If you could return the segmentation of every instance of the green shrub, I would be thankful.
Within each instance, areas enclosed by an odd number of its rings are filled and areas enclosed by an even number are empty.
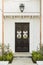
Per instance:
[[[8,43],[8,46],[4,45],[4,50],[2,49],[2,45],[0,45],[0,47],[2,50],[3,52],[1,57],[0,55],[0,61],[9,61],[11,63],[13,59],[13,54],[10,50],[9,45]],[[7,48],[7,52],[6,50]]]
[[[0,56],[0,61],[2,61],[2,56]]]
[[[33,51],[32,54],[32,59],[35,64],[37,59],[37,55],[38,53]]]
[[[3,55],[2,58],[5,62],[7,60],[6,55]]]
[[[43,60],[43,55],[39,52],[34,52],[36,51],[32,52],[32,58],[33,62],[37,63],[36,62],[37,60],[40,61],[38,60]]]
[[[38,52],[34,51],[32,53],[33,56],[38,54]]]
[[[12,56],[13,56],[13,53],[11,52],[7,53]]]
[[[42,45],[40,50],[39,50],[42,55],[43,55],[43,45]]]
[[[8,59],[6,60],[10,62],[8,63],[11,63],[13,59],[13,53],[11,52],[9,52],[6,57]]]
[[[9,63],[11,63],[13,59],[13,53],[11,52],[10,52],[6,54],[5,52],[3,56],[0,56],[0,61],[9,61]]]

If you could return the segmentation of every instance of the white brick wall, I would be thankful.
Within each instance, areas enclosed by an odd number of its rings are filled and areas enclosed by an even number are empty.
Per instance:
[[[0,9],[2,9],[2,0],[0,0]]]
[[[0,0],[0,43],[2,43],[2,0]]]
[[[5,30],[4,28],[5,35],[4,33],[5,36],[4,39],[6,44],[9,43],[13,51],[15,52],[15,22],[29,22],[30,24],[30,31],[29,29],[30,34],[30,38],[28,39],[30,39],[29,43],[30,47],[29,45],[30,49],[30,52],[32,52],[32,50],[37,50],[38,45],[39,47],[40,39],[40,21],[39,17],[37,18],[30,18],[32,19],[28,18],[22,19],[23,18],[11,19],[7,19],[6,17],[5,22],[5,27],[4,25]]]
[[[21,3],[23,3],[25,7],[24,10],[24,12],[40,12],[40,0],[28,0],[30,1],[26,0],[27,1],[19,0],[12,0],[14,1],[11,0],[7,1],[9,0],[5,1],[4,6],[4,11],[7,12],[20,12],[20,11],[19,7]]]
[[[4,33],[4,41],[6,45],[7,43],[10,43],[10,45],[13,51],[15,52],[15,22],[29,22],[30,23],[30,52],[32,52],[32,50],[36,50],[37,49],[37,45],[39,45],[40,42],[40,18],[38,17],[37,18],[32,18],[32,19],[29,18],[29,19],[6,19],[4,20],[4,32],[6,32]],[[25,0],[19,0],[19,2],[17,2],[18,0],[14,0],[12,1],[12,0],[5,0],[5,3],[4,3],[4,10],[5,12],[20,12],[20,10],[19,10],[19,5],[20,5],[20,3],[24,3],[25,4],[25,9],[24,12],[40,12],[40,0],[26,0],[26,1],[28,1],[28,2],[25,2]],[[1,10],[0,10],[0,44],[2,42],[2,13]],[[42,43],[43,43],[43,15],[42,15]],[[0,0],[0,9],[2,9],[2,2],[1,2],[2,0]],[[43,9],[42,9],[42,13],[43,13]],[[42,6],[43,6],[43,3]],[[42,7],[43,8],[43,7]]]
[[[42,6],[41,9],[41,13],[42,17],[41,18],[42,30],[42,45],[43,43],[43,0],[40,2],[42,3],[41,6]]]

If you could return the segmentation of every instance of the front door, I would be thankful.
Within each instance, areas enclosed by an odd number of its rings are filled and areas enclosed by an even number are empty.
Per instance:
[[[15,52],[29,52],[29,23],[15,23]]]

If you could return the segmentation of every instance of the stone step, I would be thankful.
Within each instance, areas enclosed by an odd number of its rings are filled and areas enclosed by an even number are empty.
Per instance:
[[[37,65],[37,64],[32,62],[32,58],[30,57],[32,57],[31,53],[26,53],[28,52],[24,53],[20,53],[22,52],[18,53],[17,52],[14,54],[14,58],[12,63],[8,65]]]
[[[25,52],[16,52],[14,55],[14,57],[22,57],[20,58],[25,57],[31,57],[32,56],[31,53]]]
[[[9,64],[7,65],[36,65],[38,64],[28,63],[25,64],[20,62],[19,63],[15,63]]]
[[[38,65],[35,63],[33,63],[31,58],[14,58],[12,64],[10,65]]]
[[[14,56],[14,58],[31,58],[33,56]]]

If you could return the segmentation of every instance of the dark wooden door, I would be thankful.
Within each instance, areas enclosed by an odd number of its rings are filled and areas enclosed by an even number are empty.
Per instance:
[[[15,52],[29,52],[29,23],[15,23]]]

